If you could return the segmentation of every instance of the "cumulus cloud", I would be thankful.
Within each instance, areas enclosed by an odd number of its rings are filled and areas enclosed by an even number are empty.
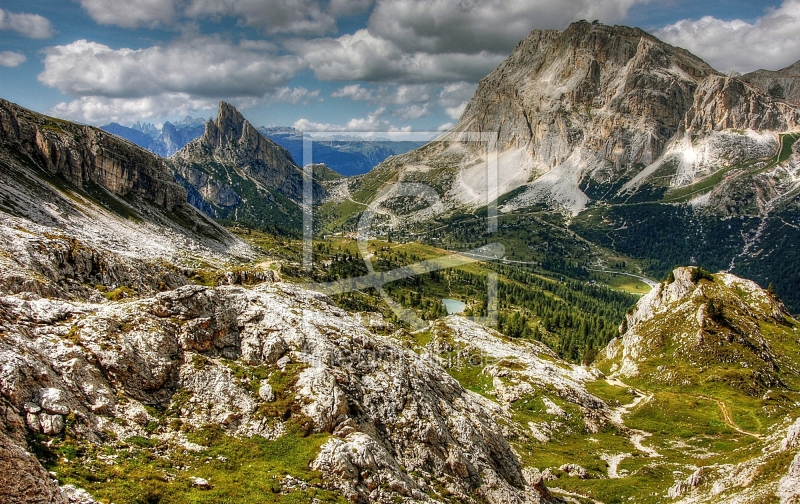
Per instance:
[[[437,131],[447,131],[453,128],[454,127],[454,123],[452,122],[448,122],[441,125],[437,128]]]
[[[163,116],[166,111],[169,115],[182,116],[193,114],[200,110],[214,110],[219,105],[217,100],[202,98],[194,98],[185,93],[163,93],[157,95],[132,99],[124,98],[113,98],[97,96],[87,96],[68,102],[59,103],[49,111],[51,115],[75,121],[96,124],[103,124],[114,122],[125,124],[140,120],[156,119]]]
[[[267,96],[267,101],[271,103],[285,103],[305,105],[313,101],[318,102],[324,101],[319,97],[320,91],[316,90],[310,91],[303,87],[290,88],[288,87],[282,87]]]
[[[695,20],[685,19],[656,31],[655,35],[670,43],[687,49],[704,59],[715,68],[722,71],[733,70],[746,73],[760,68],[779,69],[800,60],[800,0],[785,0],[780,7],[768,9],[764,16],[751,23],[740,20],[725,21],[709,16]]]
[[[467,102],[464,102],[459,105],[455,107],[446,107],[445,112],[449,117],[456,120],[460,118],[464,111],[467,105]]]
[[[99,96],[117,98],[139,98],[165,93],[183,93],[195,97],[260,97],[284,85],[303,66],[295,56],[277,56],[269,52],[248,49],[216,37],[201,37],[193,39],[182,39],[165,46],[155,46],[143,49],[114,49],[102,44],[80,40],[67,45],[52,47],[46,50],[43,72],[37,76],[41,82],[65,93],[77,96]]]
[[[62,118],[92,124],[106,124],[112,122],[126,124],[142,120],[154,120],[168,116],[178,116],[195,115],[201,111],[214,111],[218,108],[219,99],[193,96],[187,93],[178,93],[166,92],[135,98],[121,98],[98,96],[86,96],[67,102],[61,102],[49,110],[50,114]],[[319,90],[310,91],[302,87],[293,88],[281,87],[263,97],[223,97],[229,102],[241,110],[254,107],[263,103],[287,103],[303,105],[315,100],[319,100]]]
[[[375,36],[391,42],[404,51],[411,52],[448,53],[452,52],[473,53],[484,51],[506,54],[534,28],[562,28],[575,19],[597,19],[611,24],[625,18],[630,7],[637,3],[643,3],[648,0],[571,0],[567,2],[554,2],[550,0],[463,0],[456,2],[449,0],[383,0],[378,2],[369,19],[369,30]]]
[[[438,101],[441,106],[446,107],[456,107],[469,100],[474,94],[477,88],[477,84],[472,82],[466,82],[462,81],[445,85],[444,85],[439,93]]]
[[[232,17],[237,18],[244,24],[272,34],[283,33],[319,35],[331,32],[336,30],[336,20],[334,16],[324,10],[318,0],[191,0],[185,12],[187,16],[195,18],[210,18]],[[350,5],[346,2],[339,2],[345,11]]]
[[[410,120],[417,119],[430,115],[430,105],[426,103],[427,104],[415,104],[402,108],[393,110],[392,115],[399,117],[402,122],[406,122]]]
[[[377,88],[371,89],[366,88],[358,84],[351,84],[343,87],[333,92],[330,96],[338,98],[347,98],[357,101],[363,101],[386,104],[396,104],[400,105],[412,103],[424,103],[429,101],[433,92],[434,86],[425,84],[413,85],[403,85],[391,87],[382,86]]]
[[[393,125],[387,120],[382,117],[387,108],[380,107],[363,118],[352,118],[345,125],[339,124],[321,123],[302,118],[294,122],[293,127],[301,131],[312,132],[408,132],[412,131],[410,126],[399,128]]]
[[[373,0],[331,0],[329,4],[328,11],[335,16],[353,16],[367,11],[373,4]]]
[[[6,10],[0,9],[0,30],[9,30],[17,32],[26,37],[38,39],[49,38],[54,34],[54,30],[49,20],[41,15],[25,13],[14,13]]]
[[[359,11],[370,3],[363,0],[342,0],[331,3],[329,12],[316,0],[78,0],[86,11],[97,23],[132,28],[143,26],[169,25],[179,20],[190,19],[194,20],[205,19],[217,20],[228,17],[238,19],[240,24],[258,29],[271,34],[281,34],[320,35],[337,30],[335,16]]]
[[[474,94],[477,88],[477,84],[462,81],[443,86],[438,96],[438,104],[443,107],[445,112],[451,119],[458,120],[464,112],[469,100]]]
[[[141,26],[155,26],[159,24],[170,24],[177,16],[177,0],[78,0],[92,19],[101,24],[121,26],[127,28],[133,28]]]
[[[21,64],[27,60],[26,56],[20,53],[9,51],[2,51],[0,54],[0,66],[11,67],[15,67]]]
[[[460,53],[431,54],[423,52],[407,53],[390,41],[373,36],[367,29],[362,29],[352,34],[347,34],[337,38],[319,38],[311,40],[295,40],[287,42],[288,47],[303,58],[314,72],[315,76],[322,80],[358,80],[376,82],[420,83],[449,82],[463,80],[477,80],[493,69],[507,56],[483,51],[474,54]]]

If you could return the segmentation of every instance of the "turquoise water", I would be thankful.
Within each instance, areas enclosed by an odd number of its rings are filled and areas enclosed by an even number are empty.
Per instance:
[[[457,300],[444,298],[442,301],[446,309],[448,314],[461,313],[463,312],[466,306],[464,302]]]

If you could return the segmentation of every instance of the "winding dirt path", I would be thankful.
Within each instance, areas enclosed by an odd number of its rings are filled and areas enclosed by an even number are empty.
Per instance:
[[[629,386],[617,378],[607,378],[606,382],[611,385],[619,387],[624,387],[633,390],[636,396],[632,402],[613,409],[610,419],[614,424],[629,436],[629,440],[636,449],[650,457],[656,458],[661,456],[656,449],[641,444],[643,440],[653,434],[644,431],[627,427],[624,423],[623,417],[640,404],[649,402],[653,398],[653,394],[647,395],[644,392]]]
[[[743,430],[736,425],[729,410],[724,402],[720,400],[706,396],[698,395],[699,398],[715,402],[719,408],[722,413],[723,419],[726,424],[731,428],[742,434],[750,436],[760,440],[764,437],[758,434]]]

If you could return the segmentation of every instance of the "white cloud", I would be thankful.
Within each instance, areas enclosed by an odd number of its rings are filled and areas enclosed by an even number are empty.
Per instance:
[[[380,107],[374,111],[369,113],[363,118],[353,118],[343,125],[339,124],[323,123],[316,122],[303,118],[294,122],[293,127],[301,131],[316,132],[367,132],[371,131],[384,132],[408,132],[412,131],[410,126],[399,128],[393,125],[387,120],[381,117],[386,110],[385,107]]]
[[[381,86],[381,87],[370,89],[363,87],[359,84],[351,84],[343,87],[333,92],[331,96],[337,98],[347,98],[357,101],[364,101],[385,104],[393,104],[400,105],[412,103],[425,103],[430,100],[434,86],[425,84],[403,85],[392,87]]]
[[[611,24],[625,18],[630,7],[637,3],[644,3],[649,0],[573,0],[557,2],[549,0],[411,0],[380,0],[369,18],[369,30],[375,36],[392,42],[406,52],[448,53],[452,52],[475,53],[485,51],[506,54],[534,28],[564,28],[569,22],[583,18],[589,20],[597,19]]]
[[[468,102],[462,102],[459,106],[453,107],[446,107],[445,112],[449,117],[456,120],[460,118],[464,111],[466,107]]]
[[[164,46],[155,46],[144,49],[114,49],[102,44],[80,40],[67,45],[52,47],[46,50],[44,71],[38,76],[40,81],[65,93],[78,96],[100,96],[118,98],[139,98],[165,93],[185,93],[194,97],[258,97],[274,91],[285,84],[303,66],[295,56],[276,56],[269,52],[246,49],[216,37],[201,37],[193,39],[181,39]]]
[[[126,124],[141,120],[151,120],[166,116],[182,116],[195,114],[201,110],[213,110],[217,108],[218,100],[193,98],[185,93],[164,93],[157,95],[132,99],[91,96],[87,96],[68,102],[59,103],[49,111],[51,115],[75,121],[96,124],[104,124],[115,122]]]
[[[454,127],[454,123],[453,122],[449,122],[441,125],[437,128],[437,131],[447,131],[453,128]]]
[[[219,20],[226,17],[238,19],[241,24],[255,28],[271,34],[287,33],[309,35],[320,35],[337,30],[335,15],[358,11],[365,0],[338,1],[330,6],[332,14],[323,9],[318,0],[78,0],[89,15],[98,23],[129,28],[144,26],[170,25],[179,20],[194,19],[204,19]]]
[[[0,54],[0,66],[11,67],[15,67],[23,63],[27,60],[26,56],[20,53],[9,51],[2,51]]]
[[[424,52],[406,53],[390,41],[373,36],[368,30],[362,29],[353,34],[347,34],[337,38],[321,38],[310,40],[295,40],[287,42],[287,46],[306,61],[313,71],[316,77],[322,80],[340,80],[347,81],[358,80],[376,82],[420,83],[449,82],[461,80],[476,80],[485,75],[499,64],[507,55],[495,54],[485,51],[472,54],[461,53],[429,54]]]
[[[328,11],[333,15],[338,17],[341,16],[353,16],[367,11],[371,7],[374,2],[373,0],[331,0],[329,4]]]
[[[374,101],[376,94],[374,90],[367,89],[358,84],[351,84],[353,85],[348,85],[335,91],[331,95],[331,97],[338,98],[348,98],[357,101]]]
[[[741,72],[753,71],[760,68],[779,69],[800,60],[800,0],[785,0],[778,9],[770,9],[752,24],[738,19],[730,21],[725,21],[709,16],[696,20],[685,19],[656,31],[655,35],[670,43],[687,49],[705,60],[716,69],[723,71],[733,70]]]
[[[174,93],[168,92],[137,98],[120,98],[97,96],[86,96],[67,102],[61,102],[49,111],[51,115],[75,121],[93,124],[106,124],[112,122],[127,124],[144,120],[155,120],[168,117],[183,117],[187,115],[205,115],[205,111],[213,112],[217,109],[219,100],[214,98],[196,97],[186,93]],[[287,103],[304,105],[314,100],[319,100],[319,90],[310,91],[302,87],[293,88],[283,87],[262,97],[228,97],[224,99],[241,110],[254,107],[264,103]]]
[[[101,24],[110,25],[115,25],[127,28],[134,28],[140,26],[155,26],[159,24],[170,24],[176,17],[177,0],[78,0],[92,19]]]
[[[191,0],[185,12],[187,16],[195,18],[209,18],[232,17],[240,19],[241,23],[264,31],[273,34],[283,33],[317,35],[321,35],[336,30],[336,19],[330,14],[325,12],[317,0]]]
[[[446,107],[456,107],[469,100],[474,94],[477,88],[477,83],[467,82],[462,81],[443,86],[440,92],[438,101],[441,106]]]
[[[431,115],[429,104],[415,104],[403,108],[397,109],[392,111],[392,115],[399,117],[402,122],[405,122],[409,120],[417,119]]]
[[[15,31],[26,37],[38,39],[49,38],[54,34],[54,30],[49,20],[41,15],[25,13],[15,13],[0,9],[0,30],[8,30]]]
[[[303,87],[290,88],[288,87],[283,87],[278,89],[274,92],[267,96],[267,101],[271,103],[285,103],[305,105],[313,101],[318,102],[324,101],[319,97],[320,91],[318,90],[310,91]]]

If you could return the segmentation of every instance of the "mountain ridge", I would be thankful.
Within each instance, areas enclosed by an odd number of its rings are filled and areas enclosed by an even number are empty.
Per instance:
[[[260,133],[232,105],[221,101],[216,119],[207,122],[202,136],[192,141],[171,157],[169,161],[178,179],[189,191],[192,204],[216,219],[264,230],[269,229],[296,235],[300,229],[302,218],[300,206],[303,200],[303,169],[296,164],[288,151]],[[315,177],[310,181],[314,200],[321,199],[327,192]]]

